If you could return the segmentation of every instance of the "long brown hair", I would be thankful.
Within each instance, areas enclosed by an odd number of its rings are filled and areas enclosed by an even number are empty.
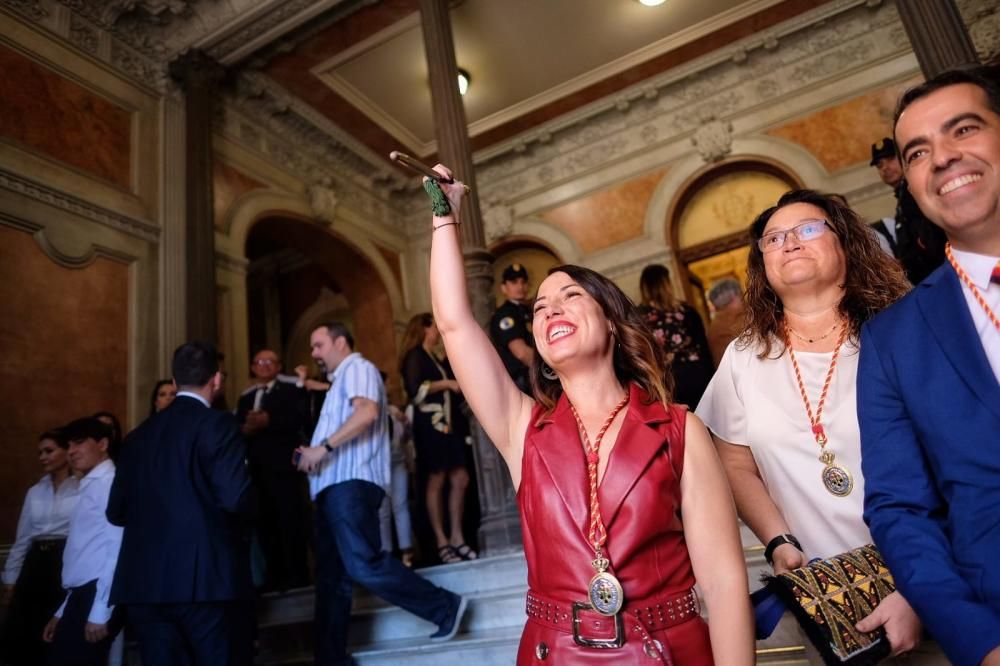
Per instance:
[[[611,324],[616,340],[613,355],[613,362],[616,378],[626,387],[631,382],[638,384],[649,396],[652,401],[658,401],[667,407],[672,399],[673,379],[667,369],[666,359],[662,348],[658,345],[635,305],[613,282],[592,270],[574,265],[561,265],[548,270],[549,275],[559,272],[564,273],[583,288],[601,307],[604,315]],[[534,397],[545,409],[546,414],[552,411],[564,390],[559,379],[550,380],[542,374],[544,363],[539,354],[535,354],[529,373]]]
[[[849,323],[851,340],[857,344],[862,324],[904,295],[910,286],[899,263],[883,251],[872,228],[836,195],[822,194],[812,190],[796,190],[784,194],[774,206],[762,212],[751,224],[746,293],[746,327],[737,340],[742,349],[753,344],[760,345],[759,358],[770,357],[776,342],[781,342],[776,358],[784,353],[783,330],[784,311],[782,302],[767,281],[762,253],[757,242],[762,236],[767,223],[778,210],[791,204],[802,203],[813,205],[823,211],[844,252],[846,263],[844,294],[837,309]]]
[[[415,348],[422,345],[426,334],[426,330],[433,325],[433,317],[431,313],[427,312],[422,312],[415,315],[410,319],[404,332],[400,347],[400,356],[399,361],[401,374],[406,374],[403,370],[403,364],[408,353]]]
[[[661,264],[649,264],[643,270],[640,277],[640,288],[642,305],[652,305],[657,308],[668,311],[676,309],[679,303],[673,292],[670,281],[669,269]]]

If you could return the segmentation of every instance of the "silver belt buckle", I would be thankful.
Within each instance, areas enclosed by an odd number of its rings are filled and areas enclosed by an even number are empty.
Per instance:
[[[591,604],[582,602],[574,602],[572,606],[572,616],[573,638],[576,644],[584,647],[608,649],[619,648],[625,644],[625,635],[623,619],[619,612],[613,616],[615,624],[615,637],[608,639],[593,639],[582,637],[580,633],[580,625],[582,621],[579,615],[580,611],[592,611],[596,612]]]

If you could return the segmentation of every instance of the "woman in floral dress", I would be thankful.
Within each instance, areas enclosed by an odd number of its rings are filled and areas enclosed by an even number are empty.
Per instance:
[[[703,324],[699,315],[692,307],[676,299],[671,288],[669,270],[661,264],[652,264],[645,267],[640,277],[640,287],[642,299],[640,310],[655,337],[671,360],[671,370],[674,380],[674,401],[694,409],[698,403],[714,373],[714,369]]]

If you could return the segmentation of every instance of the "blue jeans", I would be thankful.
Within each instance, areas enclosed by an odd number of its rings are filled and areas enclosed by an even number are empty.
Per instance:
[[[437,625],[449,622],[457,609],[460,597],[423,579],[382,549],[379,531],[379,508],[385,494],[381,488],[367,481],[353,480],[328,486],[316,498],[316,553],[317,561],[315,666],[338,666],[351,663],[346,651],[352,597],[353,583],[358,583],[383,599]]]

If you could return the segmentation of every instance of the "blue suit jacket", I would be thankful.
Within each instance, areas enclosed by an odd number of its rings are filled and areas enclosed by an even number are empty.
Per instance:
[[[902,592],[955,665],[976,666],[989,651],[1000,644],[1000,385],[992,372],[954,270],[946,263],[897,303],[870,321],[862,330],[858,384],[858,400],[865,485],[865,519]]]
[[[206,407],[194,398],[179,396],[169,407],[145,421],[125,439],[106,514],[111,523],[124,527],[123,539],[111,592],[112,603],[189,603],[252,599],[248,521],[252,514],[255,498],[246,468],[245,451],[240,431],[232,414]]]

